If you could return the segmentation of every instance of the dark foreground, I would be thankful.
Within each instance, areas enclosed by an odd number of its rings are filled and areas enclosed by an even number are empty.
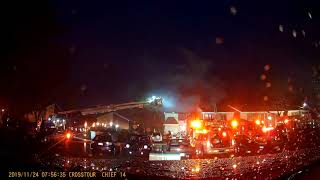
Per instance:
[[[313,141],[312,145],[299,148],[292,150],[285,150],[279,153],[254,156],[224,158],[202,159],[192,159],[177,161],[149,161],[145,158],[102,158],[92,157],[81,152],[81,146],[85,150],[82,143],[77,143],[70,142],[69,146],[59,146],[50,150],[45,146],[41,145],[23,132],[16,129],[1,129],[0,133],[1,139],[1,167],[0,174],[1,178],[10,176],[10,172],[37,172],[40,177],[49,177],[48,173],[54,177],[58,177],[71,178],[69,172],[96,172],[96,177],[107,176],[112,176],[112,174],[106,174],[106,172],[116,172],[116,177],[124,179],[171,179],[175,178],[190,179],[198,178],[209,179],[233,179],[231,178],[243,179],[319,179],[320,171],[320,148],[319,143],[315,143],[315,136],[308,140],[304,138],[303,144]],[[66,172],[61,176],[56,173]],[[16,178],[19,174],[13,174]]]

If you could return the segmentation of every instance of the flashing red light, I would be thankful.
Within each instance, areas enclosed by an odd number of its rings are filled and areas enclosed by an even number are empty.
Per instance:
[[[222,136],[225,137],[227,136],[227,133],[226,132],[222,132]]]
[[[200,129],[202,126],[202,122],[199,120],[195,120],[191,122],[191,127],[193,127],[195,129]]]
[[[66,135],[66,138],[69,139],[71,138],[71,133],[69,131]]]
[[[232,128],[237,128],[238,126],[238,122],[235,118],[234,120],[232,120],[231,124]]]

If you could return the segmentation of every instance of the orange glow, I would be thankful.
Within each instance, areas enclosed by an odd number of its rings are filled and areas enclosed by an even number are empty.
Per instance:
[[[285,119],[284,122],[286,124],[290,121],[287,119]]]
[[[195,120],[191,122],[191,127],[196,129],[200,129],[202,126],[202,122],[199,120]]]
[[[66,138],[69,139],[71,138],[71,133],[69,131],[66,135]]]
[[[226,131],[225,133],[224,131],[222,134],[223,137],[226,137],[227,135]]]
[[[198,173],[200,170],[200,166],[198,165],[196,166],[194,167],[196,168],[192,168],[192,172],[194,172]]]
[[[262,122],[258,119],[255,121],[256,125],[260,125],[261,123]]]
[[[235,118],[234,120],[232,120],[231,124],[232,128],[237,128],[238,126],[238,122]]]

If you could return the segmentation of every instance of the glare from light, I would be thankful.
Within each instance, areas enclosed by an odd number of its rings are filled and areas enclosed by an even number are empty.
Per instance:
[[[117,128],[119,128],[119,125],[117,124],[114,126]]]
[[[109,125],[112,126],[113,126],[113,122],[110,122]]]
[[[146,145],[145,144],[143,148],[146,149],[149,147]]]
[[[70,139],[71,137],[71,133],[67,133],[66,136],[67,139]]]
[[[307,107],[307,103],[304,102],[303,105],[303,107]]]
[[[208,140],[206,144],[208,148],[211,146],[210,140],[209,142]]]
[[[222,134],[223,137],[226,137],[227,135],[226,131],[225,133],[224,131]]]
[[[191,122],[191,127],[196,128],[194,129],[198,129],[202,127],[202,124],[200,120],[195,120]]]
[[[264,126],[262,129],[263,132],[265,133],[274,129],[273,127],[268,127]]]
[[[232,119],[231,125],[233,128],[237,128],[238,126],[238,122],[235,118],[233,121]]]
[[[284,122],[286,124],[290,121],[287,119],[285,119]]]
[[[272,120],[272,117],[270,116],[267,117],[268,120]]]
[[[256,125],[260,125],[261,123],[262,122],[258,119],[255,121]]]

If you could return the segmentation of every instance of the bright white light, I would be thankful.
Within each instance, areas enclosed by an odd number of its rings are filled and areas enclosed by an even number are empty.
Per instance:
[[[118,128],[119,126],[120,125],[116,124],[115,127]]]
[[[87,126],[87,122],[85,122],[84,125],[85,129]]]
[[[129,148],[131,146],[128,144],[126,144],[126,148]]]
[[[282,32],[284,31],[284,29],[283,25],[279,25],[279,31]]]
[[[292,33],[293,37],[297,37],[297,33],[296,30],[293,30]]]
[[[51,121],[51,118],[49,116],[48,120]]]
[[[268,120],[272,120],[272,117],[270,116],[267,117]]]
[[[112,126],[113,126],[113,122],[110,122],[109,125]]]
[[[157,96],[153,96],[147,99],[148,104],[149,103],[151,103],[155,101],[156,97]]]
[[[99,126],[100,124],[101,123],[97,122],[96,125]]]
[[[146,145],[144,145],[144,149],[147,149],[149,147]]]
[[[306,107],[307,105],[308,104],[304,102],[303,105],[303,107]]]

